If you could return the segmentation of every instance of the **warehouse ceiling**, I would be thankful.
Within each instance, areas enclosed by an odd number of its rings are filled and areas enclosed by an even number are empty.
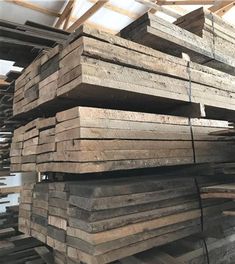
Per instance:
[[[204,5],[207,8],[219,15],[229,22],[235,24],[235,1],[223,0],[187,0],[189,1],[177,0],[173,1],[167,0],[108,0],[64,0],[66,1],[58,0],[17,0],[4,0],[0,2],[1,19],[13,21],[11,22],[23,23],[28,20],[52,26],[54,25],[66,28],[70,28],[73,23],[80,17],[80,24],[85,22],[101,28],[112,33],[116,33],[147,11],[151,10],[151,12],[168,20],[173,22],[176,17],[187,13]],[[60,17],[70,18],[62,23],[56,24]]]
[[[1,19],[23,24],[28,20],[51,26],[53,26],[67,30],[71,32],[84,23],[86,23],[92,26],[116,35],[120,30],[148,11],[171,22],[173,22],[176,18],[185,14],[202,6],[222,17],[228,22],[235,25],[235,1],[223,0],[225,1],[215,0],[207,0],[203,1],[197,0],[176,0],[172,1],[168,0],[108,0],[64,0],[66,1],[58,0],[2,0],[0,3],[0,15]],[[0,74],[4,74],[13,63],[8,62],[7,66],[3,70],[3,62],[0,66]]]

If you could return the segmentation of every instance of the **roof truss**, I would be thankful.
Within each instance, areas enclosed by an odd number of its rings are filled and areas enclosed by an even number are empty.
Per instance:
[[[115,6],[108,1],[110,0],[87,0],[88,2],[93,3],[93,6],[89,9],[79,18],[72,17],[72,13],[77,0],[68,0],[62,12],[60,13],[54,10],[51,10],[25,0],[4,0],[4,1],[19,5],[26,8],[48,15],[56,17],[56,22],[55,20],[54,26],[58,28],[62,28],[71,32],[75,30],[80,26],[85,23],[89,24],[95,28],[99,28],[110,33],[117,33],[105,27],[100,26],[94,23],[88,22],[87,20],[103,7],[104,7],[114,12],[127,16],[132,19],[136,19],[143,14],[138,14],[122,8]],[[154,13],[160,11],[172,17],[177,18],[185,13],[186,15],[186,11],[179,5],[213,5],[209,9],[210,11],[222,16],[233,7],[235,6],[235,1],[227,0],[220,0],[222,1],[214,0],[176,0],[172,1],[168,0],[134,0],[148,7],[148,12]],[[69,26],[70,22],[73,22],[71,26]]]

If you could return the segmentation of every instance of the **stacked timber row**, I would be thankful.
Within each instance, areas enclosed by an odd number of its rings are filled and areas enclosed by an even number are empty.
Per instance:
[[[121,36],[164,52],[176,56],[181,57],[183,52],[188,54],[192,61],[235,75],[234,65],[235,67],[235,54],[234,50],[235,38],[235,27],[226,23],[219,17],[203,8],[201,8],[179,18],[175,23],[175,25],[164,20],[150,13],[147,13],[129,25],[121,31]]]
[[[40,221],[40,228],[46,231],[46,243],[57,251],[74,260],[90,264],[95,263],[108,263],[129,256],[156,246],[160,246],[187,236],[200,232],[202,228],[201,218],[203,213],[203,225],[204,231],[217,227],[227,229],[234,227],[234,221],[222,215],[222,211],[235,208],[235,204],[230,201],[219,201],[212,200],[203,202],[200,206],[198,188],[214,184],[225,183],[224,175],[198,176],[190,176],[184,177],[174,175],[174,168],[169,176],[159,173],[135,176],[110,178],[101,180],[87,180],[71,182],[38,183],[34,186],[33,195],[36,199],[38,207],[33,203],[31,221]],[[37,217],[34,216],[37,211]],[[33,233],[33,224],[31,228]],[[44,218],[47,213],[48,217]]]
[[[93,106],[100,106],[121,109],[163,113],[199,117],[205,116],[209,118],[223,119],[234,118],[231,114],[235,107],[235,97],[234,93],[235,77],[208,67],[174,57],[116,36],[109,35],[83,26],[69,39],[62,50],[59,46],[32,63],[17,80],[15,91],[13,111],[15,116],[42,115],[48,115],[48,111],[53,112],[79,104]]]
[[[125,111],[83,107],[74,107],[74,108],[57,113],[55,118],[38,118],[14,131],[11,155],[11,171],[20,171],[58,172],[79,173],[89,173],[118,170],[155,167],[169,165],[215,162],[232,162],[235,152],[234,148],[230,148],[231,141],[226,138],[208,134],[229,128],[229,122],[203,119],[190,119],[181,117]],[[16,146],[21,147],[16,150]]]
[[[33,194],[33,190],[34,184],[24,184],[24,185],[21,191],[20,196],[19,215],[18,223],[19,227],[19,229],[21,232],[30,236],[31,234],[31,220],[32,210]]]

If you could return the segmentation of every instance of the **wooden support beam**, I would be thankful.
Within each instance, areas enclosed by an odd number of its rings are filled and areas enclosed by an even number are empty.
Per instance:
[[[107,0],[101,0],[103,1],[98,1],[79,18],[68,28],[68,31],[71,32],[75,30],[80,26],[83,24],[93,15],[100,9],[109,1]]]
[[[63,11],[60,16],[56,22],[54,26],[57,28],[58,28],[62,25],[65,20],[69,15],[74,4],[74,0],[69,0],[66,5]]]
[[[179,18],[181,15],[174,11],[170,10],[155,3],[151,1],[147,0],[135,0],[135,1],[144,5],[150,8],[149,12],[154,13],[157,11],[159,11],[165,13],[165,14],[175,18]]]
[[[66,18],[65,22],[63,26],[63,30],[66,30],[68,28],[70,20],[71,20],[71,17],[76,4],[76,0],[72,0],[73,2],[73,4],[71,8],[70,7],[70,11],[67,17]]]
[[[2,79],[0,79],[0,85],[9,85],[9,83]]]
[[[218,4],[214,5],[208,9],[210,10],[210,11],[220,16],[222,16],[227,12],[233,7],[235,6],[235,1],[220,1]]]
[[[223,212],[223,215],[228,216],[234,216],[235,218],[235,210],[227,210]]]
[[[6,194],[15,193],[19,193],[22,187],[20,186],[15,186],[13,187],[6,187],[0,188],[0,194]]]

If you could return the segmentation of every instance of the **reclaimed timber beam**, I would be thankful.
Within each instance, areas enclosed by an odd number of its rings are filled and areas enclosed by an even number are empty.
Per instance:
[[[235,1],[221,1],[221,2],[209,8],[210,11],[220,16],[222,16],[227,12],[233,7],[235,6]]]
[[[13,187],[6,187],[0,188],[0,194],[6,194],[15,193],[19,193],[22,187],[20,186],[15,186]]]
[[[58,19],[55,24],[54,27],[58,28],[62,25],[65,20],[69,15],[74,4],[74,0],[69,0],[65,6],[64,10],[63,11]]]
[[[228,216],[234,216],[235,218],[235,210],[225,210],[227,211],[223,211],[223,215]]]
[[[87,20],[93,15],[106,4],[109,0],[101,0],[103,1],[98,1],[79,18],[68,28],[68,31],[71,32],[75,30],[80,26],[86,22],[86,20]]]
[[[0,85],[8,85],[11,84],[2,79],[0,79]]]
[[[165,14],[170,16],[174,18],[178,18],[182,16],[176,12],[172,10],[170,10],[166,8],[155,3],[148,0],[135,0],[135,1],[144,5],[150,8],[149,12],[154,13],[157,11],[159,11],[165,13]]]

